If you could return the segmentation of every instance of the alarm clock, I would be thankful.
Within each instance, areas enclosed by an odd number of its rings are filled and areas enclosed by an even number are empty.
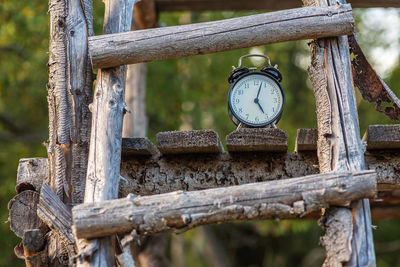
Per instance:
[[[282,80],[282,76],[277,67],[273,67],[268,56],[256,54],[249,54],[239,58],[239,62],[238,67],[232,67],[234,68],[227,81],[231,84],[228,96],[228,112],[231,119],[237,126],[241,123],[248,127],[265,127],[269,125],[275,125],[279,120],[282,114],[285,103],[285,97],[284,92],[280,83]],[[249,68],[241,66],[242,59],[249,57],[262,57],[268,60],[268,64],[257,71],[257,68]]]

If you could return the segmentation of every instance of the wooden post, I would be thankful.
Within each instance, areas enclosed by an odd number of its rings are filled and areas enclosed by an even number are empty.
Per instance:
[[[300,218],[312,212],[317,212],[332,205],[347,206],[352,200],[367,197],[373,197],[376,192],[376,173],[372,171],[352,172],[311,175],[282,181],[273,181],[188,192],[182,191],[150,196],[136,197],[130,193],[127,198],[79,205],[73,208],[73,229],[76,236],[80,238],[91,238],[124,233],[136,230],[138,234],[145,235],[168,231],[180,231],[189,229],[200,225],[245,220]]]
[[[332,171],[357,171],[365,169],[364,152],[364,147],[359,134],[359,125],[352,80],[349,50],[347,35],[336,38],[314,40],[310,45],[312,61],[309,71],[315,94],[318,125],[318,156],[321,173]],[[323,266],[375,266],[375,258],[369,204],[368,200],[361,200],[352,203],[352,209],[342,208],[332,208],[327,210],[320,222],[321,226],[325,231],[325,235],[321,240],[326,250],[327,257]],[[305,5],[338,6],[335,0],[304,0]]]
[[[48,90],[49,118],[49,142],[48,147],[49,169],[49,183],[52,189],[63,202],[67,203],[68,208],[74,204],[81,203],[83,199],[88,155],[91,118],[88,106],[92,98],[92,87],[93,83],[91,63],[88,57],[87,37],[93,35],[92,24],[92,5],[90,0],[49,0],[50,26],[49,51],[49,82],[47,86]],[[50,266],[63,266],[66,260],[59,257],[53,257],[49,248],[48,251]],[[60,250],[66,249],[59,238],[54,238],[52,242],[46,242],[47,246],[51,243],[56,245]],[[61,252],[54,255],[62,255]]]
[[[125,110],[124,95],[125,86],[126,66],[109,69],[99,69],[98,72],[94,100],[90,107],[92,112],[92,129],[90,141],[89,160],[86,181],[85,195],[84,202],[87,203],[117,198],[120,173],[122,122]],[[83,266],[114,266],[114,257],[113,236],[95,240],[91,240],[86,244],[79,242],[80,257],[78,261],[78,265]],[[135,0],[106,0],[105,5],[104,34],[122,32],[130,30],[133,8]]]
[[[339,7],[311,7],[273,12],[224,20],[186,25],[136,31],[125,33],[96,36],[89,38],[89,50],[93,67],[105,68],[128,64],[212,53],[279,42],[297,40],[335,36],[352,33],[354,29],[354,21],[350,5],[343,5]]]

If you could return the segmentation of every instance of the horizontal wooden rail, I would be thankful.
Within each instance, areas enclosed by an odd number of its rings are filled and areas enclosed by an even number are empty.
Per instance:
[[[211,22],[136,31],[124,33],[112,34],[89,37],[89,51],[93,68],[106,68],[135,63],[211,53],[279,42],[307,39],[311,39],[351,34],[354,29],[354,19],[352,15],[352,10],[349,4],[331,7],[308,7],[286,10]]]
[[[242,1],[244,0],[154,0],[157,10],[162,12],[165,11],[206,11],[229,10],[278,10],[301,7],[302,2],[297,0],[268,1],[250,0]],[[355,8],[387,7],[400,7],[400,1],[396,0],[349,0],[348,2]]]
[[[300,218],[312,212],[318,211],[331,205],[346,206],[353,200],[372,197],[376,194],[376,173],[371,171],[318,174],[282,181],[273,181],[197,191],[187,192],[179,191],[160,195],[137,197],[131,194],[127,198],[93,203],[86,203],[76,206],[72,209],[74,234],[79,238],[91,238],[129,232],[135,230],[140,234],[151,234],[161,232],[186,230],[201,225],[243,220]]]

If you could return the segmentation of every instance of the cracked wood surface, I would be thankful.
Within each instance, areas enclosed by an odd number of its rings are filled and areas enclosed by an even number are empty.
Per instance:
[[[89,38],[89,51],[94,68],[102,68],[135,63],[212,53],[279,42],[351,34],[354,29],[354,21],[350,5],[343,5],[339,7],[309,7],[261,14],[218,21],[135,31],[124,33],[95,36]]]
[[[89,238],[105,236],[136,230],[138,234],[146,235],[161,232],[186,230],[201,225],[245,220],[268,219],[278,219],[300,218],[312,212],[318,211],[331,205],[342,206],[349,205],[352,200],[374,196],[376,192],[376,175],[374,171],[364,171],[360,172],[331,173],[313,175],[287,180],[280,180],[227,187],[188,192],[180,191],[164,194],[150,196],[136,197],[132,194],[123,199],[83,204],[76,206],[72,209],[75,235],[81,238]]]
[[[357,110],[355,100],[351,70],[349,47],[347,36],[314,40],[310,45],[311,53],[311,65],[309,69],[310,78],[313,85],[316,102],[318,129],[318,156],[321,173],[332,171],[358,171],[365,170],[364,147],[359,135],[359,127]],[[343,208],[328,209],[320,221],[321,226],[325,231],[325,235],[320,239],[326,251],[324,266],[375,266],[375,255],[373,242],[369,201],[366,199],[353,202],[351,209]],[[304,0],[305,5],[328,6],[338,6],[337,2],[332,0]]]

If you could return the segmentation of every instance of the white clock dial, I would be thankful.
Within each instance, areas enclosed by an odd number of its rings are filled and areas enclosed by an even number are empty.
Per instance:
[[[229,99],[231,110],[237,119],[251,126],[259,126],[271,123],[278,117],[282,109],[284,102],[283,94],[279,85],[272,79],[265,75],[254,73],[242,78],[233,85],[230,92]]]

